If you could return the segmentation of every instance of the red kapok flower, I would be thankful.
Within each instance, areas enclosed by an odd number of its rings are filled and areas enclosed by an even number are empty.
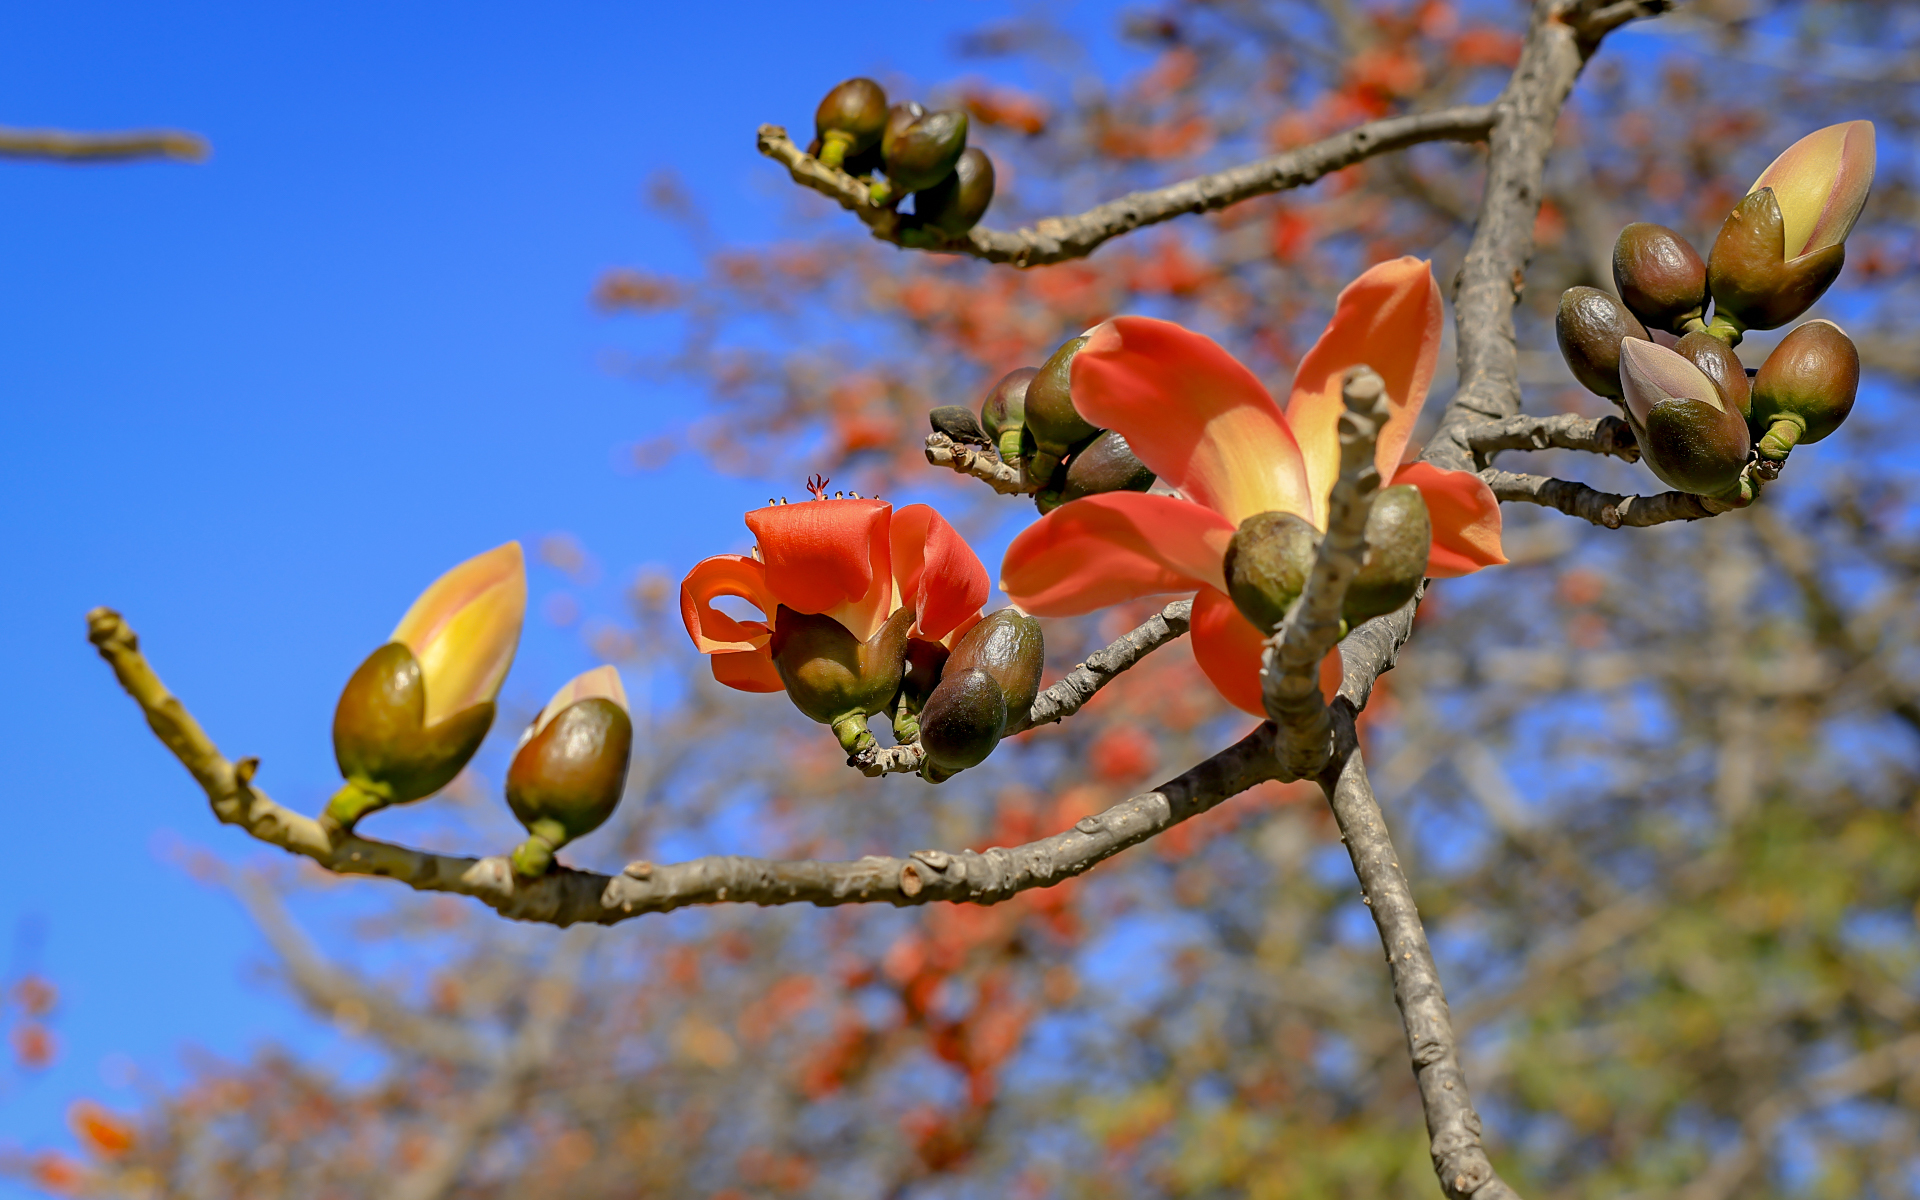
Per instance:
[[[913,611],[910,637],[949,644],[978,620],[990,587],[984,566],[952,526],[927,505],[915,504],[897,511],[878,499],[848,498],[775,505],[749,512],[744,519],[758,542],[753,556],[717,555],[697,563],[681,584],[681,611],[694,646],[711,657],[716,680],[742,691],[771,692],[786,690],[769,650],[778,608],[830,617],[863,644],[902,608]],[[712,607],[721,595],[743,598],[761,610],[762,620],[736,620]]]
[[[1264,716],[1259,675],[1263,636],[1224,593],[1224,553],[1240,522],[1260,512],[1290,512],[1324,530],[1330,493],[1339,469],[1338,422],[1344,373],[1363,363],[1382,375],[1392,412],[1378,439],[1376,462],[1384,480],[1419,488],[1432,520],[1429,576],[1458,576],[1504,562],[1498,501],[1476,474],[1400,462],[1434,372],[1441,338],[1442,302],[1426,261],[1404,257],[1371,268],[1341,292],[1332,321],[1298,368],[1284,415],[1252,372],[1212,340],[1168,321],[1122,316],[1095,328],[1072,366],[1072,400],[1087,421],[1123,434],[1136,455],[1178,494],[1113,492],[1070,501],[1016,537],[1002,565],[1002,586],[1013,603],[1039,616],[1075,615],[1147,595],[1193,591],[1192,648],[1201,667],[1229,703]]]

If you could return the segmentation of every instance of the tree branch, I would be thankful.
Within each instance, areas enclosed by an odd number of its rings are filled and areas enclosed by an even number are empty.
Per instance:
[[[1388,414],[1384,380],[1364,365],[1348,372],[1342,388],[1346,411],[1339,416],[1340,472],[1330,495],[1328,523],[1304,588],[1263,653],[1263,703],[1269,716],[1284,733],[1282,763],[1291,778],[1312,778],[1332,754],[1332,718],[1319,686],[1319,665],[1340,639],[1342,607],[1348,587],[1366,558],[1365,525],[1382,480],[1373,459],[1377,435]]]
[[[927,436],[925,454],[929,464],[949,467],[957,473],[971,476],[989,484],[995,492],[1004,495],[1031,494],[1039,490],[1039,485],[1027,478],[1023,466],[1008,465],[992,449],[978,448],[954,442],[947,434],[936,432]]]
[[[1507,472],[1489,468],[1478,473],[1502,502],[1523,502],[1548,507],[1610,529],[1651,526],[1670,522],[1700,520],[1730,510],[1730,506],[1707,498],[1671,491],[1647,497],[1606,493],[1577,482],[1542,476]]]
[[[1567,449],[1617,457],[1629,462],[1639,461],[1639,447],[1627,422],[1618,416],[1608,415],[1591,419],[1568,413],[1551,416],[1517,415],[1500,420],[1476,423],[1467,428],[1467,444],[1475,455],[1483,459],[1503,450]]]
[[[26,129],[0,126],[0,158],[85,163],[128,161],[157,158],[193,162],[205,161],[210,155],[210,146],[202,136],[182,131],[164,130],[101,134],[82,134],[50,129]]]
[[[641,914],[722,902],[832,906],[853,903],[925,904],[937,900],[989,904],[1084,873],[1101,862],[1278,774],[1270,723],[1153,791],[1132,797],[1053,836],[1015,847],[953,852],[926,850],[904,858],[870,856],[852,862],[776,861],[721,855],[675,864],[632,863],[618,877],[557,866],[537,881],[515,877],[506,857],[472,858],[434,854],[351,835],[332,843],[317,821],[279,805],[251,785],[258,760],[228,761],[175,696],[167,691],[139,650],[136,636],[117,613],[103,608],[89,613],[90,638],[160,739],[201,785],[217,818],[338,874],[388,876],[418,890],[472,895],[510,918],[565,926],[583,922],[612,924]]]
[[[795,181],[833,199],[860,217],[877,239],[904,246],[970,256],[1024,268],[1083,258],[1109,239],[1183,215],[1216,210],[1257,196],[1306,186],[1330,173],[1366,159],[1429,141],[1484,141],[1495,116],[1491,106],[1474,105],[1379,119],[1313,144],[1158,189],[1133,193],[1074,216],[1046,217],[1014,233],[978,227],[961,236],[949,236],[872,201],[867,187],[840,169],[825,166],[796,145],[781,126],[761,125],[757,140],[759,152],[785,165]]]

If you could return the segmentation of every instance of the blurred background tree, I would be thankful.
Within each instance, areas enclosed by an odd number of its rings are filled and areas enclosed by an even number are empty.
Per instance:
[[[1369,709],[1363,734],[1441,963],[1500,1171],[1527,1196],[1898,1197],[1920,1193],[1920,913],[1920,603],[1909,431],[1919,370],[1911,145],[1920,19],[1902,4],[1706,2],[1616,36],[1586,71],[1562,120],[1519,325],[1529,411],[1606,411],[1573,384],[1552,348],[1551,312],[1568,285],[1610,286],[1609,249],[1625,221],[1660,220],[1702,244],[1774,151],[1812,127],[1867,116],[1881,129],[1881,168],[1840,286],[1815,310],[1855,332],[1869,375],[1853,422],[1747,510],[1691,525],[1606,531],[1545,510],[1506,509],[1509,568],[1438,587],[1420,609],[1421,631]],[[182,847],[182,865],[241,896],[267,940],[286,994],[363,1040],[376,1065],[349,1071],[291,1048],[197,1063],[132,1109],[74,1108],[75,1145],[21,1151],[8,1169],[58,1195],[504,1197],[559,1187],[578,1197],[1433,1196],[1436,1187],[1376,939],[1317,788],[1268,784],[1071,882],[992,908],[682,911],[601,931],[510,927],[464,900],[389,894],[343,920],[322,872],[273,858],[245,871]],[[997,375],[1118,311],[1169,316],[1214,335],[1276,386],[1284,383],[1343,282],[1369,263],[1412,252],[1450,280],[1470,235],[1485,148],[1440,144],[1350,167],[1315,186],[1142,232],[1079,261],[1022,272],[879,246],[818,197],[797,193],[791,243],[730,247],[706,228],[701,183],[660,175],[648,195],[707,255],[697,276],[613,268],[593,292],[609,315],[669,325],[679,349],[624,364],[643,380],[682,372],[709,400],[683,427],[634,448],[642,469],[689,454],[721,471],[795,479],[815,469],[865,493],[929,495],[984,547],[1028,518],[1025,504],[928,470],[916,448],[931,406],[970,402]],[[1040,12],[968,35],[982,74],[941,83],[885,79],[891,91],[967,107],[1002,181],[989,223],[1001,229],[1328,135],[1371,117],[1490,97],[1516,59],[1524,13],[1506,6],[1178,5],[1110,14],[1149,65],[1115,78],[1084,52],[1073,19]],[[1007,845],[1054,832],[1244,732],[1177,643],[1118,680],[1069,725],[1035,731],[937,792],[912,779],[862,780],[785,704],[713,688],[678,630],[670,577],[642,575],[619,612],[592,613],[593,648],[636,680],[638,751],[627,804],[596,842],[631,859],[722,853],[844,858],[920,845]],[[509,845],[514,827],[496,797],[506,747],[494,745],[436,809],[446,844]],[[1052,625],[1050,679],[1152,610]],[[1550,469],[1617,492],[1650,490],[1644,467],[1556,454]],[[21,980],[8,1015],[23,1059],[48,1001]],[[592,569],[579,543],[555,537],[540,553],[560,573]]]

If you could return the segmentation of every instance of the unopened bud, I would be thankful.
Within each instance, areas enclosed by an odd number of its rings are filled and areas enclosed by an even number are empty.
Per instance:
[[[889,111],[884,89],[872,79],[857,77],[845,81],[833,88],[821,101],[816,111],[816,130],[821,147],[817,156],[827,166],[840,167],[848,159],[878,145],[885,130]]]
[[[1681,334],[1687,322],[1703,316],[1707,296],[1706,265],[1691,244],[1673,230],[1656,224],[1638,222],[1627,225],[1617,239],[1613,255],[1613,278],[1622,301],[1647,326]]]
[[[1758,445],[1759,454],[1772,461],[1784,460],[1794,445],[1819,441],[1836,430],[1851,411],[1859,384],[1860,364],[1857,349],[1847,334],[1828,321],[1811,321],[1791,331],[1764,362],[1753,381],[1753,428],[1766,430]]]
[[[986,759],[1005,735],[1023,729],[1038,691],[1045,658],[1042,632],[1036,619],[1009,607],[982,619],[960,639],[946,663],[939,682],[920,711],[920,741],[926,755],[922,772],[927,781],[937,783]]]
[[[1751,411],[1751,383],[1744,367],[1734,350],[1724,340],[1705,332],[1696,332],[1684,335],[1672,349],[1699,368],[1716,387],[1723,400],[1744,417]]]
[[[929,113],[915,103],[894,105],[884,128],[882,150],[886,173],[894,193],[918,192],[932,187],[948,177],[965,148],[968,130],[968,115],[962,110],[943,110]]]
[[[900,690],[908,632],[914,620],[913,608],[901,608],[864,644],[842,625],[827,615],[799,613],[783,605],[778,608],[768,648],[791,701],[805,716],[831,727],[849,755],[875,743],[865,724],[870,716],[884,712]]]
[[[992,441],[971,410],[961,405],[944,405],[929,411],[929,422],[932,429],[947,436],[956,443],[984,445],[992,445]]]
[[[1629,418],[1646,464],[1662,481],[1679,490],[1701,496],[1725,496],[1738,492],[1751,447],[1746,421],[1699,368],[1678,353],[1649,342],[1628,341],[1622,347],[1621,372]]]
[[[1003,376],[989,391],[980,409],[981,422],[988,435],[993,439],[1003,460],[1010,463],[1026,456],[1032,449],[1030,438],[1025,435],[1025,402],[1030,383],[1039,373],[1038,368],[1024,367],[1016,369]]]
[[[1341,614],[1350,627],[1397,610],[1413,597],[1426,573],[1432,542],[1432,524],[1425,501],[1417,487],[1402,485],[1383,489],[1375,496],[1365,526],[1366,555],[1362,567],[1348,586]]]
[[[1101,431],[1084,419],[1073,405],[1071,394],[1071,364],[1088,339],[1083,335],[1067,341],[1053,353],[1028,386],[1025,398],[1025,423],[1036,450],[1027,468],[1030,477],[1045,484],[1076,445],[1090,440]]]
[[[505,792],[509,806],[531,836],[511,857],[517,872],[532,878],[545,872],[557,848],[598,828],[609,818],[623,796],[633,743],[633,728],[626,697],[615,667],[604,666],[579,676],[560,690],[527,730],[508,770]]]
[[[1650,340],[1644,325],[1619,301],[1601,290],[1579,285],[1563,293],[1556,318],[1556,337],[1564,358],[1576,379],[1591,392],[1618,401],[1623,395],[1620,377],[1620,349],[1623,339]]]
[[[1151,489],[1156,477],[1133,453],[1125,437],[1115,430],[1100,431],[1093,440],[1073,454],[1067,465],[1064,485],[1061,490],[1061,502],[1121,490],[1143,492]]]
[[[1746,329],[1774,329],[1800,316],[1830,287],[1844,265],[1844,243],[1837,242],[1792,258],[1787,258],[1785,222],[1774,192],[1764,187],[1743,199],[1726,219],[1710,253],[1708,263],[1709,286],[1715,303],[1715,326],[1729,326],[1736,335]]]
[[[995,172],[992,162],[983,149],[972,147],[963,151],[954,164],[951,174],[931,187],[916,193],[915,214],[922,222],[951,236],[963,235],[981,220],[991,203],[995,189]]]
[[[1303,591],[1315,559],[1321,536],[1311,523],[1293,513],[1265,512],[1253,515],[1241,523],[1229,543],[1223,562],[1226,591],[1242,615],[1264,634],[1272,634],[1283,621],[1288,610]]]

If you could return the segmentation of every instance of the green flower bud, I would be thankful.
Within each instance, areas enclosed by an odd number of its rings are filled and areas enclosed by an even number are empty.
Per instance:
[[[1837,429],[1853,407],[1861,369],[1857,349],[1847,334],[1828,321],[1811,321],[1791,331],[1763,363],[1753,381],[1752,428],[1765,431],[1758,444],[1759,453],[1769,460],[1784,460],[1794,445],[1819,441]]]
[[[925,190],[946,179],[966,147],[969,116],[962,110],[944,110],[928,113],[915,103],[894,105],[888,117],[882,139],[882,154],[892,193],[900,194]]]
[[[1623,339],[1651,340],[1645,328],[1627,307],[1606,292],[1580,285],[1563,293],[1556,319],[1556,337],[1564,358],[1577,381],[1594,393],[1617,401],[1623,397],[1620,379],[1620,347]]]
[[[507,773],[505,793],[508,804],[531,836],[511,857],[517,873],[529,877],[544,875],[557,848],[596,829],[610,817],[624,793],[633,740],[633,726],[617,671],[609,665],[581,675],[560,690],[524,734]]]
[[[1715,384],[1724,400],[1744,417],[1751,411],[1751,381],[1735,351],[1724,340],[1705,332],[1694,332],[1681,337],[1673,350],[1694,364]]]
[[[1613,255],[1613,277],[1622,302],[1647,326],[1681,334],[1688,322],[1703,317],[1707,296],[1706,265],[1689,242],[1668,227],[1638,221],[1626,226],[1617,239]]]
[[[994,440],[1002,459],[1010,463],[1026,456],[1031,451],[1031,438],[1025,435],[1025,401],[1030,383],[1039,373],[1038,368],[1024,367],[1013,370],[999,380],[988,393],[981,407],[981,422],[987,434]]]
[[[1075,452],[1069,461],[1060,495],[1062,502],[1119,490],[1142,492],[1151,489],[1156,477],[1133,453],[1125,437],[1115,430],[1104,430],[1083,448]]]
[[[1700,368],[1677,353],[1650,342],[1629,341],[1623,344],[1621,367],[1627,413],[1647,465],[1664,482],[1678,490],[1702,496],[1727,497],[1740,494],[1751,447],[1747,423]]]
[[[1710,252],[1708,263],[1709,286],[1715,303],[1715,325],[1728,328],[1734,337],[1745,330],[1777,328],[1804,313],[1831,285],[1844,265],[1845,242],[1837,242],[1790,259],[1785,254],[1786,225],[1772,187],[1763,187],[1746,196],[1728,216]]]
[[[1084,335],[1069,340],[1054,352],[1028,385],[1025,398],[1025,423],[1036,451],[1028,465],[1028,477],[1046,483],[1062,461],[1077,444],[1091,440],[1101,431],[1082,417],[1073,406],[1071,395],[1071,368],[1073,360],[1087,341]]]
[[[1420,491],[1411,485],[1383,488],[1373,501],[1365,527],[1366,553],[1361,569],[1349,585],[1341,612],[1349,627],[1396,610],[1413,597],[1426,573],[1432,538],[1432,522]]]
[[[419,662],[406,645],[396,640],[376,649],[354,672],[339,698],[332,728],[337,765],[349,785],[329,803],[328,813],[337,827],[349,830],[360,816],[379,808],[421,799],[448,785],[477,751],[491,724],[496,707],[490,698],[445,716],[433,725],[426,724],[426,688]]]
[[[931,187],[916,193],[915,213],[923,223],[951,236],[963,235],[981,220],[991,203],[995,188],[995,172],[992,162],[983,149],[973,147],[965,150],[956,161],[951,174]]]
[[[801,614],[781,604],[778,609],[768,647],[777,670],[794,705],[809,718],[832,727],[843,748],[851,755],[875,743],[866,726],[869,716],[886,711],[901,687],[908,630],[915,619],[912,608],[901,608],[864,644],[833,618],[818,614]]]
[[[929,422],[934,431],[944,434],[957,443],[984,445],[992,445],[992,440],[969,408],[957,405],[944,405],[929,411]]]
[[[839,167],[849,158],[878,145],[885,130],[889,112],[886,94],[881,85],[867,78],[857,77],[845,81],[833,88],[821,101],[816,111],[816,129],[821,148],[817,156],[826,166]]]
[[[920,740],[926,756],[921,773],[930,782],[939,782],[986,759],[1005,735],[1023,729],[1038,691],[1044,664],[1044,642],[1038,620],[1009,607],[984,618],[960,639],[920,714]]]
[[[1245,519],[1234,533],[1224,557],[1224,573],[1227,592],[1243,616],[1264,634],[1274,633],[1305,586],[1316,556],[1321,534],[1309,521],[1291,513],[1263,512]]]

